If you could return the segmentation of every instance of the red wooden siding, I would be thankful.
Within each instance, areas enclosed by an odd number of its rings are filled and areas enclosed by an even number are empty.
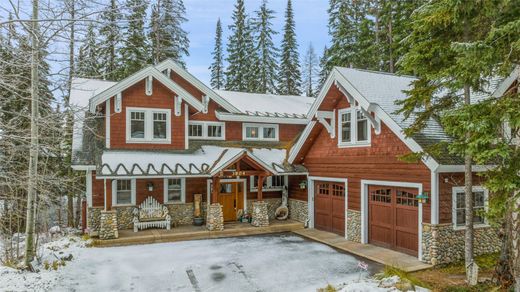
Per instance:
[[[460,187],[464,186],[465,181],[464,177],[464,173],[440,173],[439,176],[439,223],[452,223],[452,187]],[[474,173],[473,178],[473,186],[483,185],[483,178]]]
[[[308,195],[307,188],[303,189],[301,189],[299,184],[303,181],[307,181],[307,177],[303,175],[299,176],[288,176],[289,181],[288,186],[289,198],[294,199],[305,201],[308,201]]]

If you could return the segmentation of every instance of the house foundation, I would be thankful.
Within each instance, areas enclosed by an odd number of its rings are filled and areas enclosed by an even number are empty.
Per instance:
[[[207,214],[207,222],[206,226],[209,231],[220,231],[224,230],[224,220],[222,208],[222,205],[218,203],[214,203],[209,206],[209,208]]]
[[[100,218],[100,223],[99,238],[102,239],[117,239],[118,237],[117,211],[101,211]]]

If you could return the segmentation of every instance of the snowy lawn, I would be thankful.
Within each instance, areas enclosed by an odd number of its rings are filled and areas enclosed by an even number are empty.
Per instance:
[[[360,273],[358,266],[359,258],[339,252],[325,245],[307,240],[292,234],[217,239],[105,248],[81,248],[74,244],[64,249],[64,254],[72,253],[75,258],[57,271],[43,270],[39,273],[20,273],[0,268],[0,291],[12,290],[93,291],[314,291],[329,284],[336,286],[345,283],[355,283],[382,268],[380,265],[370,262],[368,271]],[[365,287],[371,281],[365,280],[361,287]]]

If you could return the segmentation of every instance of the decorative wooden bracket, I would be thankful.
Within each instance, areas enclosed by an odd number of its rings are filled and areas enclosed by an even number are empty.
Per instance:
[[[171,70],[169,67],[166,71],[166,75],[170,78],[171,74]]]
[[[368,111],[361,107],[359,107],[359,109],[368,120],[371,124],[375,131],[375,134],[378,135],[381,133],[381,126],[380,119],[373,116],[372,116],[371,112]]]
[[[331,138],[335,138],[335,110],[333,111],[317,111],[316,113],[316,117],[318,121],[322,124],[330,135]],[[330,123],[326,121],[326,119],[330,119]]]
[[[151,96],[152,94],[153,82],[153,78],[152,76],[148,76],[145,80],[145,92],[147,96]]]
[[[182,100],[179,96],[175,96],[174,99],[174,108],[175,116],[180,116],[182,111]]]
[[[204,114],[208,113],[208,108],[210,99],[209,96],[205,95],[203,96],[202,97],[202,102],[204,107],[203,112]]]
[[[122,109],[122,93],[120,92],[116,95],[115,102],[115,107],[114,109],[116,113],[121,113]]]
[[[356,105],[356,101],[355,100],[347,91],[338,81],[335,81],[335,85],[338,89],[347,99],[349,103],[352,107]]]

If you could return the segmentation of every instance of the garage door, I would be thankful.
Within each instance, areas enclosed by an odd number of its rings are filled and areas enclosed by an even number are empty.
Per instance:
[[[332,232],[344,236],[345,234],[345,189],[343,183],[315,181],[315,200],[314,204],[315,210],[315,228],[321,230]]]
[[[418,203],[416,197],[418,192],[417,189],[381,186],[369,186],[369,242],[373,244],[393,249],[413,255],[417,255],[418,251]]]

